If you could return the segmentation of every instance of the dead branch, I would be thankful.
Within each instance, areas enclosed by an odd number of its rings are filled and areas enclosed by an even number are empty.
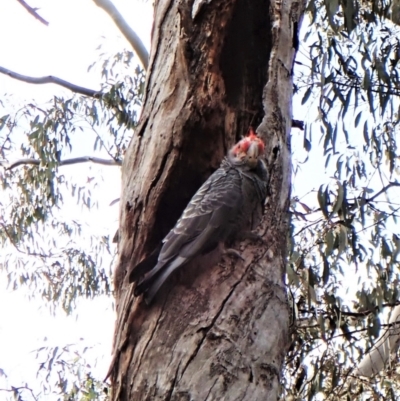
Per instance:
[[[149,55],[143,43],[139,37],[129,25],[112,2],[109,0],[93,0],[96,5],[101,8],[111,17],[118,28],[128,41],[131,45],[134,50],[137,54],[145,70],[149,69],[148,68]]]
[[[75,158],[67,159],[60,161],[58,165],[61,166],[76,164],[88,162],[110,166],[121,166],[123,161],[117,160],[102,159],[95,157],[88,156],[84,156]],[[40,165],[40,160],[35,159],[31,158],[27,158],[25,159],[20,159],[8,165],[4,161],[0,161],[0,165],[4,166],[6,170],[11,170],[19,166],[24,165]]]
[[[47,26],[49,25],[49,22],[47,21],[37,13],[37,8],[33,8],[27,4],[24,0],[17,0],[34,18],[38,20],[42,23]]]
[[[390,182],[389,184],[384,187],[378,192],[376,194],[369,198],[365,199],[366,203],[369,203],[373,201],[379,196],[383,193],[385,193],[389,188],[393,187],[400,186],[400,183],[396,182]]]
[[[73,92],[81,94],[87,96],[96,98],[100,98],[103,94],[101,91],[97,91],[76,85],[57,77],[52,76],[36,77],[32,77],[20,74],[0,66],[0,73],[7,75],[12,78],[25,82],[33,84],[46,84],[51,83],[59,85],[68,89]]]

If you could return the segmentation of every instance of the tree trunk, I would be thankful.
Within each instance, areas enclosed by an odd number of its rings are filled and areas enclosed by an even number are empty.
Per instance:
[[[304,8],[304,0],[289,0],[284,2],[261,0],[160,0],[156,2],[150,63],[141,122],[134,135],[124,160],[120,223],[119,258],[115,273],[117,319],[114,343],[114,356],[110,371],[112,383],[112,400],[276,400],[279,395],[279,384],[283,361],[289,341],[289,314],[284,283],[288,228],[288,208],[290,189],[290,165],[289,134],[291,126],[292,69],[300,17]],[[133,285],[127,284],[127,272],[152,250],[173,226],[191,197],[204,181],[219,165],[228,148],[247,132],[249,125],[261,122],[257,131],[266,141],[266,156],[270,173],[270,193],[266,203],[265,216],[257,231],[265,241],[264,245],[246,240],[235,244],[244,260],[226,257],[214,264],[199,262],[197,268],[184,268],[170,280],[150,307],[133,296]]]

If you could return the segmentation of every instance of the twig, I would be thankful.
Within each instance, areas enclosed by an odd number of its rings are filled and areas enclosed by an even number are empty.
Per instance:
[[[103,94],[101,91],[97,91],[76,85],[57,77],[53,76],[36,77],[32,77],[20,74],[0,66],[0,73],[7,75],[12,78],[25,82],[33,84],[46,84],[51,83],[59,85],[68,89],[76,93],[96,98],[100,98]]]
[[[24,0],[17,0],[31,15],[42,23],[47,26],[49,25],[49,22],[47,21],[37,13],[36,8],[33,8],[27,4]]]
[[[372,202],[372,201],[380,195],[385,192],[390,188],[396,186],[400,186],[400,183],[394,182],[390,182],[389,184],[384,187],[374,195],[370,198],[365,199],[366,203]]]
[[[111,160],[88,156],[84,156],[80,157],[62,160],[57,165],[62,166],[87,162],[91,162],[96,164],[100,164],[110,166],[121,166],[123,161],[117,160]],[[21,165],[40,165],[40,160],[35,159],[31,158],[24,159],[20,159],[6,166],[6,170],[11,170]],[[0,161],[0,165],[4,165],[5,163]]]
[[[33,390],[28,387],[26,385],[22,387],[17,387],[11,386],[11,389],[6,389],[0,388],[0,391],[9,392],[15,393],[13,394],[15,395],[19,395],[19,392],[22,390],[28,390],[31,394],[34,400],[36,401],[38,400],[36,396],[34,394]],[[21,397],[17,398],[20,399],[20,398]]]
[[[92,128],[101,144],[101,145],[106,151],[109,156],[113,159],[115,159],[114,158],[104,142],[104,141],[101,136],[94,127],[93,125]]]
[[[313,222],[312,222],[299,230],[299,231],[294,234],[293,233],[293,238],[294,237],[298,235],[304,231],[317,224],[324,220],[321,218],[317,220]],[[315,212],[319,210],[316,210],[312,212]]]
[[[367,331],[370,328],[368,327],[363,327],[365,328],[356,329],[345,333],[339,334],[336,335],[331,337],[330,339],[334,339],[340,337],[347,336],[353,334]],[[390,328],[399,324],[398,322],[391,322],[393,323],[381,324],[381,327],[386,327]]]
[[[145,70],[149,69],[148,68],[149,55],[143,43],[139,37],[128,24],[113,3],[109,0],[93,0],[96,5],[104,10],[113,20],[121,32],[123,34],[137,54]]]
[[[393,216],[400,210],[400,206],[393,211],[391,213],[387,214],[383,217],[372,224],[368,226],[363,228],[356,232],[356,234],[358,234],[378,224],[392,216]]]
[[[340,311],[340,313],[341,315],[357,317],[365,317],[374,312],[380,309],[379,308],[378,306],[377,306],[372,309],[367,310],[362,312],[354,312]],[[398,301],[394,303],[386,303],[381,305],[382,308],[387,307],[393,307],[399,305]]]

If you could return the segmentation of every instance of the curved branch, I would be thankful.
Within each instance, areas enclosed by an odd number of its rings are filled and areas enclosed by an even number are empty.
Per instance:
[[[17,0],[31,15],[42,23],[47,26],[49,25],[49,22],[47,21],[37,13],[36,8],[33,8],[27,4],[24,0]]]
[[[97,157],[85,156],[82,157],[72,158],[63,160],[59,162],[59,166],[62,166],[82,163],[87,162],[91,162],[96,164],[100,164],[110,166],[121,166],[123,161],[117,160],[102,159]],[[21,165],[40,165],[40,160],[35,159],[31,158],[24,159],[20,159],[6,166],[6,170],[11,170]],[[0,165],[4,165],[5,163],[0,161]]]
[[[399,302],[396,302],[392,303],[385,303],[379,306],[374,307],[370,309],[366,310],[362,312],[358,312],[340,311],[341,316],[342,315],[356,317],[367,317],[368,315],[372,313],[376,313],[380,308],[391,307],[399,306],[400,304]]]
[[[390,182],[389,184],[384,187],[379,191],[371,197],[366,199],[365,200],[366,203],[370,203],[371,202],[383,193],[387,191],[389,188],[397,186],[400,186],[400,183],[396,182]]]
[[[14,395],[15,397],[17,394],[18,398],[16,399],[21,399],[19,395],[19,394],[22,390],[26,390],[30,392],[34,400],[36,401],[38,400],[36,396],[34,394],[33,390],[26,385],[21,387],[17,387],[11,386],[11,388],[10,389],[0,388],[0,391],[3,392],[12,392]]]
[[[137,54],[145,70],[148,70],[148,65],[149,55],[143,43],[139,37],[129,25],[115,6],[110,0],[93,0],[96,5],[104,10],[114,21],[118,28],[128,41]]]
[[[59,162],[59,166],[62,166],[75,164],[87,162],[91,162],[97,164],[105,165],[110,166],[122,166],[122,161],[120,160],[115,160],[103,159],[95,157],[87,156],[82,156],[84,157],[80,157],[63,160]]]
[[[33,84],[46,84],[51,83],[59,85],[68,89],[76,93],[96,98],[100,98],[103,94],[101,91],[97,91],[76,85],[57,77],[52,76],[36,77],[32,77],[23,75],[10,70],[0,66],[0,73],[7,75],[12,78],[25,82]]]

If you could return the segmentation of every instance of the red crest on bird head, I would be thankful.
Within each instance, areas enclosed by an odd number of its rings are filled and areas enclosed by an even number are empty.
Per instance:
[[[252,126],[250,126],[249,128],[248,135],[243,139],[247,140],[247,148],[248,148],[251,142],[255,141],[258,143],[259,153],[259,154],[263,154],[265,149],[265,145],[261,138],[257,136]]]
[[[248,135],[238,142],[230,151],[230,155],[236,159],[242,161],[246,159],[247,160],[246,164],[256,165],[258,157],[264,153],[265,147],[264,143],[261,138],[258,137],[252,127],[250,127]],[[255,154],[255,147],[256,146],[257,151]]]

